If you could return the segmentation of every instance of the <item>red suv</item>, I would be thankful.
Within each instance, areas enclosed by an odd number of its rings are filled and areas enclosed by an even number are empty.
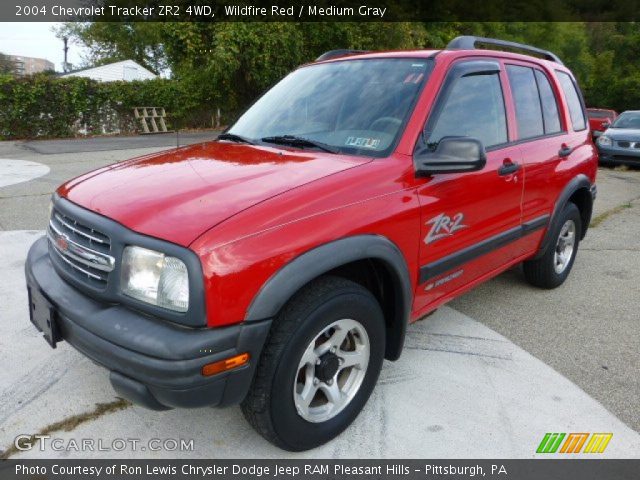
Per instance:
[[[619,115],[614,110],[591,108],[587,108],[587,115],[590,129],[594,138],[601,136],[604,132],[616,119]]]
[[[554,54],[527,46],[477,37],[458,37],[443,51],[364,52],[330,51],[312,64],[300,67],[267,92],[219,140],[149,155],[103,168],[65,183],[54,193],[47,235],[32,246],[26,263],[31,319],[52,346],[63,339],[107,370],[117,394],[152,409],[240,404],[246,417],[262,436],[286,450],[310,449],[336,436],[354,420],[374,389],[384,358],[396,360],[402,351],[407,326],[462,293],[523,261],[525,278],[536,287],[555,288],[565,282],[589,223],[596,191],[597,154],[591,141],[583,101],[573,75]],[[477,48],[477,44],[529,52],[534,56]]]

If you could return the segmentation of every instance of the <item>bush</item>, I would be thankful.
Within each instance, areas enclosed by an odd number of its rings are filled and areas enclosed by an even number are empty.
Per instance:
[[[90,79],[77,77],[60,78],[42,74],[22,78],[0,75],[0,139],[19,139],[41,137],[56,138],[74,136],[80,134],[98,134],[116,131],[124,133],[137,131],[138,127],[133,116],[133,108],[143,106],[164,107],[168,115],[167,123],[169,128],[189,128],[210,127],[216,107],[202,100],[204,87],[194,91],[183,81],[163,79],[129,82],[114,82],[102,83]]]

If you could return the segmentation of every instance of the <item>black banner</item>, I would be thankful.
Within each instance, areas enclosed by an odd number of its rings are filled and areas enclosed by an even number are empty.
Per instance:
[[[0,463],[0,480],[33,478],[44,479],[137,479],[145,478],[170,479],[262,480],[266,479],[297,480],[356,480],[360,479],[405,480],[420,480],[437,478],[462,479],[479,477],[487,479],[542,480],[625,480],[637,479],[640,469],[640,460],[553,460],[346,460],[342,461],[328,460],[24,460],[5,460]]]
[[[639,19],[640,0],[417,0],[217,0],[3,0],[0,4],[0,22],[102,21],[107,22],[130,21],[174,22],[185,21],[199,22],[234,21],[295,21],[299,22],[350,21],[588,21],[631,21]]]

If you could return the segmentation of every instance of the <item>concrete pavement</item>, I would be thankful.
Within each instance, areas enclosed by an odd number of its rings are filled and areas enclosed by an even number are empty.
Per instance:
[[[0,188],[15,184],[24,182],[46,175],[50,170],[47,166],[40,163],[21,160],[4,159],[0,158]]]

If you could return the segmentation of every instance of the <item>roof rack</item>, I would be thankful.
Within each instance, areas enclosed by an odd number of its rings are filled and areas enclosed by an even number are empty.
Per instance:
[[[496,39],[472,36],[460,36],[455,38],[447,45],[446,50],[475,50],[477,43],[524,51],[536,54],[541,56],[545,59],[564,65],[558,56],[551,52],[524,44]]]
[[[368,51],[362,50],[340,49],[328,51],[314,60],[317,62],[331,59],[344,56],[368,53]]]

